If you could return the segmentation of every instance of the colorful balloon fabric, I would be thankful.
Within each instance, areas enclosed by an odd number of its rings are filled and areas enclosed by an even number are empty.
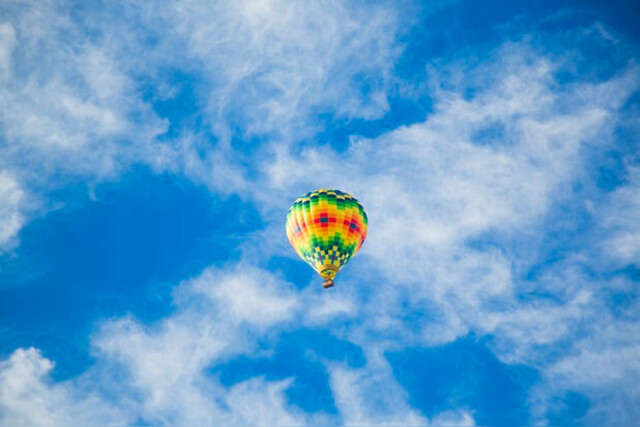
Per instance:
[[[321,189],[306,194],[297,199],[290,208],[287,216],[286,231],[289,241],[300,257],[313,267],[325,280],[325,288],[333,285],[332,279],[337,273],[361,247],[366,237],[368,225],[368,219],[363,207],[353,196],[338,190]]]

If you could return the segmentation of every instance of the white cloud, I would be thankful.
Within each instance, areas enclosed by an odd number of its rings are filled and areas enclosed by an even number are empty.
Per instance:
[[[347,152],[339,154],[314,147],[298,152],[280,148],[275,159],[262,165],[272,187],[283,194],[302,193],[304,188],[337,187],[354,194],[367,207],[371,230],[361,253],[339,278],[359,277],[358,283],[379,283],[383,285],[358,289],[360,329],[350,331],[349,338],[366,348],[376,341],[388,346],[435,345],[449,342],[470,332],[491,336],[495,352],[504,362],[532,364],[544,372],[547,386],[559,393],[555,379],[561,359],[573,366],[571,353],[586,344],[594,352],[616,352],[610,342],[576,339],[610,333],[611,309],[601,298],[615,286],[610,279],[590,277],[584,265],[600,270],[602,264],[590,251],[594,248],[574,249],[562,263],[545,267],[547,273],[530,280],[524,278],[525,272],[548,257],[544,231],[557,226],[555,217],[563,203],[580,212],[593,212],[595,203],[613,233],[606,244],[612,246],[612,254],[632,263],[634,259],[634,181],[603,201],[598,193],[576,200],[572,188],[577,183],[590,187],[592,178],[586,172],[589,153],[605,151],[614,146],[615,132],[624,103],[639,87],[638,68],[632,65],[606,81],[559,84],[555,78],[567,59],[546,57],[526,43],[508,43],[494,53],[491,61],[476,67],[459,64],[433,72],[434,112],[422,123],[407,126],[370,140],[354,137]],[[257,194],[267,216],[285,211],[288,200],[263,199]],[[592,380],[589,387],[597,387],[614,402],[627,402],[612,386]],[[622,357],[619,368],[631,378],[638,378],[637,370]],[[599,361],[599,357],[586,357],[580,369],[589,372],[588,365]],[[627,354],[636,354],[634,340],[626,335]],[[407,311],[425,314],[408,320],[402,315]],[[475,90],[473,97],[463,95],[470,84]],[[576,389],[588,393],[586,384],[575,384]],[[613,412],[601,407],[604,412],[614,417]]]
[[[466,410],[455,410],[451,411],[446,411],[436,415],[432,420],[432,425],[439,426],[471,426],[475,425],[472,413]]]
[[[91,390],[84,390],[67,383],[53,383],[48,377],[55,364],[45,358],[35,348],[17,349],[7,360],[0,362],[0,424],[6,426],[58,426],[62,425],[77,426],[96,424],[107,425],[122,424],[128,422],[120,410],[111,406]]]
[[[218,311],[228,320],[263,327],[267,327],[292,317],[297,304],[295,297],[284,282],[276,280],[272,275],[246,265],[237,265],[232,272],[227,273],[216,270],[207,270],[196,280],[191,283],[188,289],[189,294],[201,294],[209,298],[216,306]]]
[[[0,253],[13,242],[24,222],[24,216],[21,210],[24,197],[24,192],[11,174],[5,171],[0,170]]]
[[[290,386],[291,380],[269,383],[258,377],[235,385],[229,392],[227,402],[234,416],[228,422],[232,425],[264,425],[268,426],[283,425],[302,425],[306,423],[305,417],[289,408],[283,394],[286,388]]]
[[[281,328],[290,328],[292,321],[301,322],[298,304],[311,307],[319,300],[313,292],[305,291],[299,300],[286,283],[279,281],[268,272],[241,265],[226,270],[208,269],[199,276],[180,285],[175,292],[176,312],[154,324],[145,325],[129,316],[104,322],[92,336],[93,354],[97,363],[81,376],[59,383],[53,382],[47,378],[54,365],[33,349],[17,349],[0,367],[1,401],[6,414],[1,425],[80,425],[87,422],[129,424],[143,421],[156,424],[187,425],[214,423],[224,425],[296,425],[312,423],[330,423],[392,425],[402,424],[423,425],[429,421],[408,405],[406,392],[394,381],[389,365],[380,354],[369,355],[365,368],[353,369],[336,362],[326,361],[339,417],[321,412],[306,413],[291,404],[285,394],[295,377],[270,382],[260,375],[225,388],[208,369],[240,355],[268,355],[271,349],[257,347],[258,340],[268,342]],[[474,420],[467,411],[454,411],[435,418],[449,425],[472,424]],[[319,319],[330,318],[331,313],[322,308]],[[311,314],[311,322],[318,322],[318,315]]]
[[[398,27],[396,11],[383,5],[354,4],[343,2],[286,4],[282,2],[223,2],[175,1],[161,8],[136,1],[94,13],[83,8],[70,15],[66,3],[46,1],[29,4],[13,2],[2,5],[12,24],[3,23],[0,32],[0,116],[1,132],[0,167],[12,170],[3,176],[2,197],[9,201],[2,212],[4,240],[14,239],[27,218],[20,210],[23,184],[33,196],[46,198],[46,193],[71,181],[98,182],[116,177],[134,163],[150,164],[155,170],[181,173],[224,194],[247,189],[247,178],[230,141],[239,126],[241,137],[269,135],[289,142],[316,129],[318,113],[329,113],[339,117],[377,118],[388,109],[387,92],[392,86],[391,68],[399,50],[395,43]],[[266,273],[244,267],[233,271],[210,270],[176,290],[177,313],[149,327],[129,317],[105,322],[92,338],[98,365],[89,371],[103,388],[116,390],[116,405],[125,409],[128,424],[143,419],[158,423],[199,424],[215,419],[222,424],[301,424],[304,419],[285,403],[283,392],[289,381],[271,383],[257,377],[227,390],[203,372],[219,359],[253,350],[256,337],[290,321],[299,309],[294,292],[282,292],[282,283]],[[163,67],[177,67],[191,78],[198,91],[194,102],[205,112],[204,131],[185,131],[169,142],[158,140],[169,124],[154,111],[150,102],[160,99],[167,101],[180,94],[182,84],[162,74]],[[31,415],[27,411],[28,399],[6,423],[46,424],[47,414],[54,423],[68,423],[81,398],[52,399],[63,385],[47,383],[42,374],[36,386],[49,402]],[[348,303],[338,307],[317,309],[309,316],[317,323],[350,310]],[[74,379],[64,385],[65,396],[72,396],[80,385]],[[123,368],[128,374],[121,384],[110,379]],[[8,403],[21,401],[10,388],[5,398]],[[8,369],[4,383],[11,384],[17,374]],[[150,96],[145,95],[141,80],[152,87]],[[19,358],[24,350],[17,350],[9,361]],[[118,21],[103,19],[111,14],[118,15]],[[39,363],[51,368],[51,362],[41,358]],[[92,421],[107,419],[97,415]],[[150,43],[146,36],[158,38]]]
[[[345,425],[428,425],[427,419],[417,411],[409,406],[406,401],[406,392],[395,382],[388,366],[383,370],[367,369],[355,370],[336,365],[329,367],[330,383],[337,406],[343,418]]]
[[[304,299],[306,305],[305,316],[306,323],[311,325],[316,324],[324,324],[337,321],[342,318],[352,318],[358,315],[358,304],[355,297],[343,291],[338,294],[336,293],[326,294],[328,293],[318,294],[312,290],[315,286],[312,284]]]
[[[630,167],[628,173],[628,183],[615,190],[607,199],[607,204],[602,213],[602,220],[606,238],[602,252],[607,256],[627,264],[640,265],[640,170],[636,167]]]
[[[279,297],[275,291],[284,285],[265,271],[239,268],[229,271],[207,270],[200,276],[184,283],[176,291],[176,312],[154,325],[145,325],[129,316],[104,322],[93,336],[93,351],[98,363],[81,376],[61,383],[53,382],[47,378],[54,364],[34,349],[17,349],[0,367],[0,412],[2,425],[49,425],[132,424],[144,421],[165,425],[198,425],[214,423],[218,425],[301,425],[312,418],[289,404],[283,392],[291,385],[291,379],[272,382],[258,376],[226,388],[207,369],[233,355],[256,354],[256,339],[267,336],[266,327],[291,320],[294,297]],[[247,305],[242,304],[242,296],[251,297]],[[209,298],[201,298],[204,291]]]
[[[602,84],[577,84],[564,91],[556,91],[553,77],[554,65],[525,45],[508,45],[496,53],[493,62],[478,69],[461,70],[473,79],[484,78],[483,89],[471,99],[465,99],[457,92],[436,88],[435,112],[424,122],[391,132],[373,140],[355,140],[347,153],[342,155],[310,148],[298,156],[284,150],[279,152],[275,161],[263,164],[274,190],[287,194],[295,194],[297,188],[313,188],[327,185],[345,189],[360,198],[368,209],[371,225],[362,262],[395,284],[410,286],[412,295],[450,295],[473,304],[486,297],[508,296],[512,291],[511,270],[519,266],[499,249],[484,251],[471,249],[466,243],[487,233],[498,233],[503,239],[517,239],[525,247],[536,244],[536,233],[553,204],[566,197],[573,180],[580,179],[583,159],[580,151],[589,144],[605,145],[611,137],[611,123],[616,111],[638,84],[634,68]],[[476,139],[476,134],[498,128],[500,143],[485,145]],[[284,206],[288,201],[275,200]],[[584,102],[585,93],[591,94]]]
[[[302,149],[293,145],[318,130],[317,115],[371,119],[382,116],[389,108],[387,97],[394,87],[393,65],[398,56],[399,16],[394,9],[379,5],[339,2],[211,2],[177,0],[162,8],[141,1],[105,11],[126,17],[114,28],[90,13],[82,23],[69,18],[62,3],[40,2],[9,9],[11,23],[0,23],[0,168],[0,245],[12,243],[25,221],[24,194],[43,194],[70,179],[97,181],[116,176],[135,162],[182,174],[218,193],[237,193],[259,203],[265,218],[278,224],[259,235],[262,249],[246,250],[247,260],[234,269],[212,269],[178,287],[175,313],[151,326],[128,317],[105,322],[94,337],[95,355],[101,363],[94,375],[140,405],[124,418],[171,424],[201,424],[215,418],[221,424],[299,424],[309,420],[287,404],[282,392],[290,383],[255,378],[226,390],[204,371],[223,359],[256,351],[255,341],[296,323],[316,326],[347,318],[350,327],[334,330],[368,351],[367,368],[328,367],[337,406],[345,422],[422,424],[429,421],[407,404],[406,393],[396,384],[385,361],[369,351],[374,347],[444,344],[470,332],[495,336],[495,349],[502,361],[534,364],[545,372],[547,384],[610,396],[616,402],[628,402],[610,391],[638,378],[634,335],[637,319],[618,321],[599,297],[612,285],[584,277],[582,252],[533,281],[522,280],[522,273],[545,256],[544,230],[559,202],[582,203],[571,199],[571,185],[586,178],[584,152],[610,146],[620,107],[638,86],[638,68],[633,66],[603,82],[583,81],[562,85],[555,76],[566,58],[554,59],[524,43],[507,43],[479,68],[462,63],[428,69],[435,110],[423,121],[368,140],[354,135],[348,151],[339,154],[326,147]],[[320,298],[315,288],[297,292],[276,277],[249,265],[285,249],[281,220],[293,194],[331,185],[354,193],[368,208],[371,229],[363,251],[339,277],[342,293]],[[7,425],[26,423],[66,422],[72,413],[84,414],[78,420],[124,417],[99,399],[95,405],[74,395],[77,383],[52,384],[45,381],[52,364],[33,350],[17,350],[2,366],[2,386]],[[624,262],[637,261],[637,179],[634,171],[629,184],[613,193],[601,207],[609,254]],[[184,84],[166,77],[161,70],[172,66],[189,75],[197,89],[196,105],[204,111],[204,129],[184,131],[168,143],[157,140],[169,125],[152,108],[153,99],[175,100]],[[234,148],[231,136],[266,138],[255,155]],[[434,419],[444,423],[472,423],[472,409],[446,413]],[[557,344],[566,346],[569,352],[558,360],[545,360]],[[116,366],[128,372],[122,385],[108,381]],[[593,379],[581,374],[605,363],[616,367],[595,372]],[[257,174],[242,165],[258,159],[263,163]],[[140,80],[151,82],[152,94],[144,98]],[[402,314],[408,309],[426,315],[409,321]],[[465,94],[470,85],[477,90],[473,96]]]
[[[553,407],[553,403],[564,390],[578,391],[586,396],[589,401],[588,410],[581,423],[588,424],[600,424],[607,423],[623,425],[634,424],[640,415],[637,403],[640,398],[636,382],[640,376],[640,328],[638,318],[638,303],[630,305],[622,319],[611,315],[604,307],[596,313],[583,316],[582,323],[590,322],[589,333],[579,333],[567,352],[549,364],[543,372],[545,377],[544,387],[536,387],[532,394],[536,402],[533,408],[533,413],[538,415],[539,419],[544,419],[545,408]]]
[[[398,30],[398,12],[393,8],[372,4],[362,4],[339,1],[294,3],[277,0],[224,2],[215,5],[197,0],[173,2],[162,17],[168,21],[177,35],[184,38],[190,54],[201,61],[208,76],[210,91],[207,103],[213,127],[228,126],[234,122],[243,124],[243,132],[250,135],[268,133],[280,136],[288,136],[312,125],[310,114],[328,111],[338,116],[371,118],[379,116],[387,110],[386,92],[389,88],[393,63],[399,52],[394,40]],[[368,93],[364,93],[363,86],[369,87]]]
[[[434,416],[431,421],[418,411],[410,406],[408,402],[408,393],[396,382],[390,367],[378,348],[371,351],[367,356],[367,365],[361,368],[355,369],[336,363],[329,363],[327,367],[330,378],[330,383],[337,406],[342,416],[344,425],[462,425],[469,426],[475,424],[472,414],[467,410],[463,409],[442,412]],[[432,386],[424,383],[424,387]]]
[[[11,221],[2,224],[2,240],[19,233],[20,228],[35,214],[48,209],[47,194],[72,182],[85,182],[89,185],[118,175],[133,163],[142,162],[161,169],[173,154],[154,138],[166,131],[168,124],[154,113],[125,67],[111,52],[108,40],[89,37],[80,23],[72,19],[65,4],[46,0],[41,2],[2,2],[2,16],[10,22],[0,22],[0,169],[6,170],[21,187],[21,191],[29,195],[30,208],[15,211],[15,205],[9,202],[6,209],[14,209]]]
[[[48,187],[50,175],[58,173],[94,177],[109,176],[134,161],[151,161],[162,154],[162,146],[153,143],[155,137],[166,131],[166,124],[152,112],[149,105],[141,100],[141,94],[134,81],[110,51],[107,43],[92,40],[83,32],[83,28],[64,13],[61,5],[46,1],[13,9],[6,6],[11,14],[16,41],[11,46],[13,58],[9,71],[0,81],[0,121],[3,126],[2,137],[5,141],[2,151],[4,161],[19,169],[20,173],[30,180]]]
[[[16,36],[14,27],[9,23],[0,23],[0,72],[5,73],[10,69],[11,65],[11,56],[14,46],[16,42]]]
[[[269,382],[257,377],[228,389],[219,384],[213,376],[205,374],[208,368],[234,355],[251,354],[256,351],[256,339],[266,332],[266,328],[291,320],[296,300],[285,292],[276,293],[285,286],[268,272],[238,266],[230,271],[208,269],[198,277],[182,284],[176,291],[176,313],[152,326],[146,326],[130,318],[117,319],[104,324],[94,338],[96,354],[100,359],[124,367],[129,375],[121,390],[140,396],[137,415],[152,422],[183,425],[208,423],[266,425],[274,422],[278,424],[300,424],[302,418],[287,404],[283,394],[289,382]]]
[[[244,166],[249,159],[234,148],[231,139],[234,135],[246,141],[254,137],[296,141],[318,129],[317,114],[331,114],[337,117],[379,118],[388,108],[387,93],[394,88],[392,69],[400,51],[396,38],[400,29],[397,9],[384,4],[372,5],[339,1],[291,3],[279,1],[208,2],[193,0],[175,0],[160,7],[139,1],[102,5],[97,9],[87,8],[73,9],[78,13],[68,14],[71,5],[64,2],[4,3],[2,7],[10,22],[0,23],[0,137],[5,142],[0,149],[0,167],[10,167],[33,196],[45,199],[48,192],[71,181],[94,183],[113,178],[137,163],[150,165],[154,170],[181,173],[221,194],[245,192],[250,184]],[[153,101],[173,102],[188,85],[193,85],[194,103],[203,119],[203,129],[187,129],[169,138],[160,138],[169,128],[169,122],[152,109]],[[179,130],[182,124],[179,117],[172,124]],[[176,81],[175,72],[187,77]],[[268,155],[267,147],[259,155]]]
[[[159,9],[146,3],[132,2],[132,8],[146,28],[161,39],[163,50],[180,51],[179,60],[185,62],[197,88],[198,103],[202,108],[205,126],[216,138],[215,148],[205,134],[186,137],[178,162],[187,176],[197,182],[202,182],[215,192],[226,193],[234,192],[246,193],[253,184],[247,177],[244,164],[258,158],[270,158],[273,143],[290,145],[311,137],[325,126],[317,117],[325,114],[337,119],[363,118],[368,119],[379,117],[388,110],[388,94],[393,91],[396,83],[392,71],[401,50],[396,37],[402,30],[399,20],[400,10],[391,5],[338,1],[293,3],[279,0],[223,2],[215,3],[197,0],[171,1],[166,7]],[[153,57],[161,63],[167,62],[156,51]],[[141,73],[146,73],[146,63],[139,63]],[[248,157],[244,150],[257,152]],[[232,137],[240,140],[232,143]]]

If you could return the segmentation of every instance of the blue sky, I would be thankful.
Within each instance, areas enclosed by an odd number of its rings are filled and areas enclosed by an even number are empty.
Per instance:
[[[638,9],[632,2],[373,1],[325,2],[172,0],[156,4],[134,0],[118,2],[9,1],[0,5],[0,425],[626,425],[635,425],[640,414],[640,82]],[[329,290],[289,246],[283,227],[288,207],[300,194],[322,187],[338,188],[360,199],[370,220],[368,240]]]

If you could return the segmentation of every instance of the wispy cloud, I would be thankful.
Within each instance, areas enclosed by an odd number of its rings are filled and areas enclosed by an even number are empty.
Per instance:
[[[600,268],[601,245],[575,250],[561,263],[543,267],[554,243],[544,241],[550,228],[563,234],[563,205],[588,216],[596,202],[605,222],[614,230],[605,244],[624,263],[635,262],[634,171],[630,183],[603,200],[596,191],[585,194],[574,191],[576,184],[594,188],[588,164],[594,154],[614,147],[616,124],[627,99],[639,88],[638,69],[632,65],[604,81],[573,82],[561,86],[556,79],[567,59],[548,56],[526,43],[508,43],[493,53],[491,61],[477,67],[458,64],[442,73],[434,71],[435,111],[423,122],[368,140],[354,137],[347,154],[328,153],[326,149],[310,148],[299,154],[282,151],[275,162],[263,165],[272,186],[286,193],[328,185],[353,191],[368,208],[372,226],[364,254],[354,263],[355,275],[372,283],[386,283],[358,301],[363,330],[351,336],[364,347],[391,334],[396,347],[402,335],[405,345],[446,343],[469,333],[492,335],[496,353],[507,363],[529,363],[543,369],[553,384],[560,365],[577,366],[571,361],[561,362],[550,356],[559,348],[590,348],[597,355],[607,347],[612,354],[637,354],[637,340],[627,336],[613,346],[595,338],[609,331],[611,309],[600,299],[614,284],[604,276],[593,279],[585,266]],[[627,360],[619,365],[627,377],[637,378],[637,369]],[[405,311],[430,314],[402,320]],[[540,265],[545,274],[529,277]],[[617,420],[634,419],[633,410]],[[601,392],[617,395],[614,387]],[[467,77],[462,82],[456,79],[457,74]],[[603,406],[593,411],[609,411]],[[629,326],[638,322],[634,315]],[[593,337],[583,341],[576,336]],[[473,87],[473,96],[465,95]]]
[[[95,389],[82,389],[81,384],[52,383],[48,377],[55,364],[44,357],[35,349],[17,349],[7,360],[0,362],[0,423],[7,426],[28,425],[48,426],[65,425],[82,425],[98,423],[105,424],[120,424],[128,422],[121,409],[107,404],[102,397],[96,395]]]
[[[0,245],[11,247],[35,206],[31,201],[70,181],[93,183],[114,178],[135,163],[186,177],[220,195],[236,194],[257,206],[268,226],[244,241],[242,261],[225,267],[212,267],[174,288],[174,312],[151,325],[129,316],[102,321],[91,338],[95,366],[79,377],[59,383],[48,378],[54,364],[35,349],[19,349],[0,364],[0,421],[7,425],[112,423],[217,424],[473,424],[473,408],[447,408],[430,420],[410,403],[385,357],[385,351],[445,344],[471,333],[485,338],[501,361],[537,367],[543,380],[530,394],[532,421],[545,422],[553,397],[572,389],[594,399],[587,421],[625,424],[637,418],[638,324],[635,283],[618,270],[639,263],[640,190],[635,157],[625,158],[626,180],[612,192],[599,189],[590,160],[614,148],[626,101],[640,88],[639,68],[631,62],[605,72],[575,73],[576,55],[530,37],[487,51],[487,61],[425,61],[427,81],[412,89],[433,98],[433,109],[422,121],[369,138],[353,135],[345,152],[307,143],[322,128],[321,117],[373,120],[384,116],[400,78],[394,75],[406,15],[387,3],[245,1],[212,3],[194,0],[169,2],[163,7],[135,1],[70,14],[65,2],[11,3],[2,6],[10,20],[0,24]],[[282,233],[282,219],[293,196],[327,185],[351,192],[366,205],[372,227],[363,252],[340,274],[339,290],[328,294],[312,287],[299,289],[263,267],[276,256],[294,257]],[[210,368],[240,355],[268,355],[280,333],[298,328],[324,328],[340,340],[356,343],[366,356],[363,367],[322,359],[338,413],[305,413],[285,396],[296,378],[274,379],[259,376],[225,387]],[[599,23],[599,31],[566,34],[620,47]],[[609,303],[615,293],[629,297],[624,306]],[[557,239],[569,241],[558,256]],[[190,85],[195,95],[185,102]],[[184,102],[195,111],[181,111]],[[101,23],[101,13],[113,19]]]
[[[18,233],[24,222],[24,218],[21,212],[21,204],[24,198],[24,192],[20,187],[12,175],[4,171],[0,171],[0,201],[2,201],[0,209],[0,254],[5,246],[7,247],[16,240],[14,240]]]
[[[629,168],[628,173],[627,183],[614,191],[607,199],[607,208],[602,211],[602,222],[607,236],[602,249],[603,252],[623,265],[633,264],[638,265],[640,261],[640,170],[635,166]]]
[[[3,141],[1,167],[6,168],[36,197],[45,198],[50,190],[71,180],[92,183],[113,178],[133,164],[149,164],[154,170],[180,172],[222,194],[247,190],[246,168],[250,143],[239,149],[232,147],[232,138],[249,141],[253,138],[273,138],[291,142],[310,135],[319,128],[318,115],[329,113],[338,117],[378,118],[388,109],[387,94],[393,87],[392,68],[400,50],[395,37],[400,30],[397,10],[384,5],[339,2],[293,4],[274,1],[211,2],[171,1],[160,7],[133,1],[117,5],[103,4],[96,8],[73,8],[72,2],[42,2],[36,3],[10,2],[1,6],[10,21],[3,22],[0,32],[0,119]],[[182,120],[203,122],[201,128],[181,130]],[[191,86],[196,94],[192,100],[182,100]],[[157,111],[158,102],[168,106]]]
[[[283,287],[281,282],[267,272],[238,266],[230,271],[208,270],[198,277],[181,285],[176,291],[177,313],[155,325],[147,326],[131,318],[119,319],[105,323],[94,338],[97,355],[101,360],[109,361],[126,370],[125,381],[113,386],[126,396],[130,393],[140,396],[138,417],[155,422],[174,424],[199,423],[215,420],[224,424],[270,424],[299,424],[305,419],[286,403],[283,393],[289,382],[269,382],[257,377],[227,389],[206,373],[208,368],[226,358],[256,351],[256,340],[264,334],[273,332],[277,325],[291,320],[296,306],[296,298],[275,292]]]

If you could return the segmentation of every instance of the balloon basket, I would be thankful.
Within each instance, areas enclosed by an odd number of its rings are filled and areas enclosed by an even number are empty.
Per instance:
[[[327,289],[333,287],[334,285],[334,283],[332,279],[325,279],[324,283],[323,284],[323,288]]]

